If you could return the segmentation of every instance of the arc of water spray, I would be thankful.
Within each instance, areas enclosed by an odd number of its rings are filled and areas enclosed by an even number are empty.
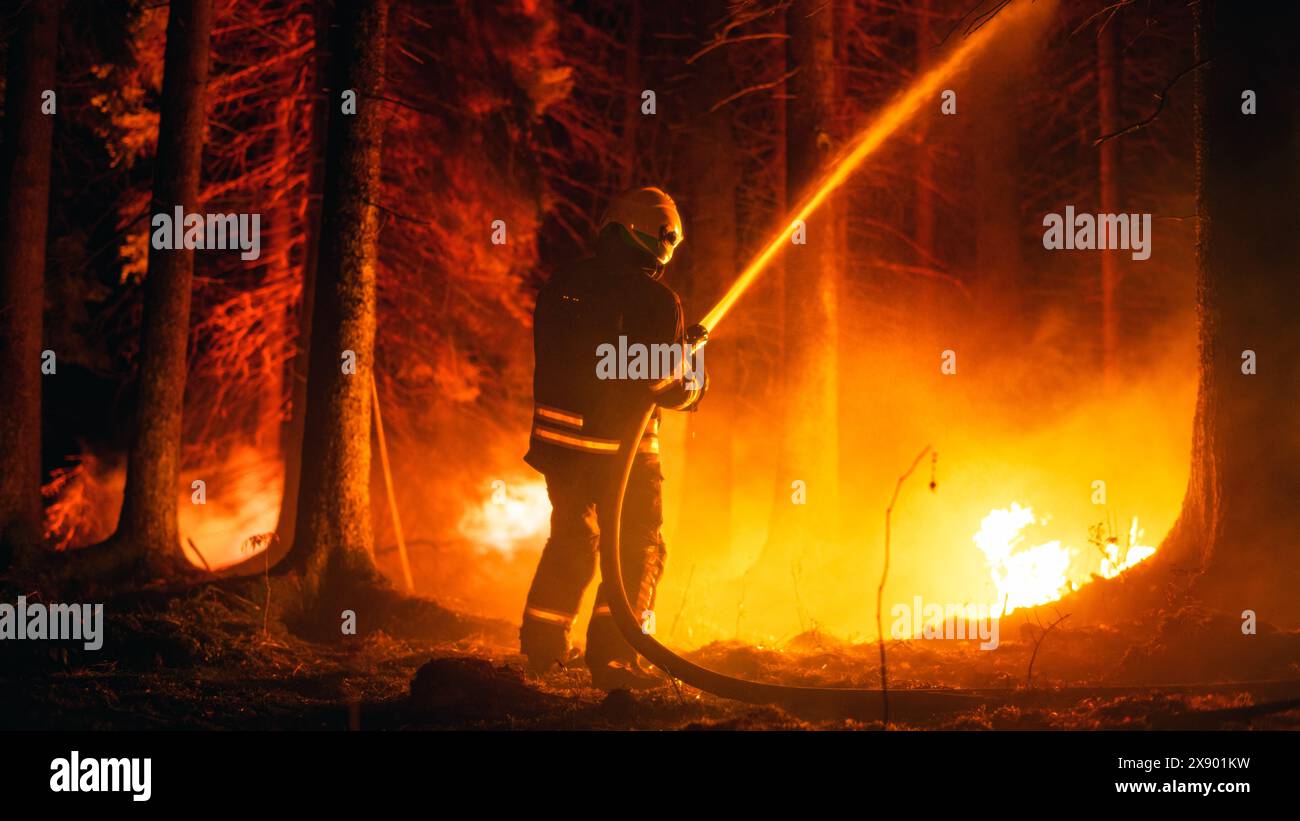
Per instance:
[[[1004,29],[1026,14],[1029,3],[1021,2],[1009,6],[957,47],[941,62],[926,72],[878,113],[842,151],[823,178],[790,214],[784,226],[752,260],[700,323],[711,332],[789,240],[798,222],[806,222],[823,202],[870,156],[892,135],[911,120],[914,115],[935,98],[943,83],[967,66],[980,51]]]

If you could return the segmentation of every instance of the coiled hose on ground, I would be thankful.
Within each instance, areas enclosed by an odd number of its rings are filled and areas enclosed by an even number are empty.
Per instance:
[[[650,402],[620,442],[612,501],[601,529],[600,563],[602,580],[608,584],[611,614],[622,635],[637,652],[671,676],[695,688],[726,698],[748,703],[778,705],[797,713],[849,717],[888,717],[887,709],[900,717],[932,715],[968,709],[989,701],[989,694],[946,690],[892,690],[793,686],[745,680],[707,669],[678,655],[642,629],[640,621],[632,611],[621,572],[620,541],[623,501],[639,443],[656,405]]]

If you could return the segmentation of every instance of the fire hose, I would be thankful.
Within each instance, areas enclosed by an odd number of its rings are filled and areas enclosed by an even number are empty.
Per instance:
[[[611,614],[622,635],[633,648],[658,668],[690,686],[722,697],[747,703],[780,705],[796,712],[840,716],[886,715],[889,704],[911,712],[937,713],[963,709],[988,701],[990,695],[948,690],[892,690],[795,686],[746,680],[707,669],[675,653],[643,629],[629,602],[621,570],[620,544],[623,502],[638,446],[655,408],[651,400],[620,442],[614,488],[601,530],[600,564],[602,580],[607,586]]]

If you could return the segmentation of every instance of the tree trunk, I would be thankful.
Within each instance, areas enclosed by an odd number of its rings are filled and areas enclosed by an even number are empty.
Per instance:
[[[184,393],[194,251],[182,249],[161,250],[150,246],[144,295],[136,410],[128,459],[124,498],[117,536],[125,559],[136,566],[156,571],[187,564],[180,546],[177,519]],[[188,214],[197,212],[201,157],[204,140],[212,0],[172,0],[169,13],[157,153],[151,214],[172,214],[178,205]]]
[[[1008,324],[1007,317],[1022,317],[1020,293],[1025,285],[1021,279],[1020,198],[1018,184],[1020,161],[1018,109],[1019,76],[1023,68],[1023,44],[1001,37],[989,45],[986,57],[972,75],[973,91],[968,102],[958,98],[958,115],[972,132],[974,183],[980,205],[976,220],[974,304],[985,320],[979,332],[989,350],[1001,350],[1020,342],[1007,338],[1008,327],[1027,327],[1023,320]]]
[[[914,261],[919,268],[931,268],[936,266],[936,242],[935,165],[930,144],[931,123],[938,113],[933,108],[919,114],[916,148],[916,173],[914,183]],[[916,12],[916,39],[915,76],[923,76],[932,66],[934,62],[933,0],[920,0]],[[916,310],[914,322],[922,326],[928,339],[931,332],[940,325],[935,315],[940,305],[940,284],[932,277],[921,277],[914,285]]]
[[[838,517],[837,313],[839,266],[836,250],[839,238],[840,198],[832,195],[811,218],[806,227],[806,244],[792,244],[785,252],[783,358],[779,365],[783,409],[773,522],[762,562],[779,575],[789,573],[788,564],[832,541]],[[786,12],[788,69],[798,69],[786,85],[791,96],[786,105],[786,188],[788,205],[793,208],[823,176],[838,146],[831,136],[835,89],[834,44],[835,3],[822,0],[796,0]],[[803,504],[793,504],[794,482],[802,482]]]
[[[641,78],[642,74],[640,41],[642,33],[642,12],[640,0],[627,0],[628,19],[625,37],[624,70],[625,89],[623,118],[620,140],[622,165],[619,176],[620,189],[626,190],[636,185],[639,166],[637,148],[638,126],[641,118],[642,92]]]
[[[306,613],[326,612],[360,584],[381,582],[371,556],[370,460],[371,386],[376,318],[376,254],[382,124],[381,97],[388,5],[386,0],[340,0],[336,4],[329,83],[330,104],[318,264],[310,346],[301,479],[294,544],[285,562],[285,568],[299,572],[303,598],[300,603]],[[356,92],[356,114],[344,114],[340,102],[346,89]],[[355,360],[355,373],[344,372],[348,360]]]
[[[1120,50],[1120,15],[1114,14],[1098,34],[1097,59],[1099,126],[1101,135],[1112,134],[1120,128],[1120,95],[1123,56]],[[1119,324],[1116,301],[1121,272],[1122,251],[1101,250],[1101,322],[1103,382],[1109,388],[1115,387],[1119,339]],[[1102,143],[1099,149],[1100,211],[1107,214],[1119,213],[1120,190],[1119,185],[1121,139],[1112,139]],[[1099,235],[1097,244],[1102,247],[1103,240]]]
[[[324,174],[326,130],[328,126],[331,96],[325,90],[329,40],[328,29],[330,14],[328,2],[321,2],[315,12],[315,45],[313,57],[312,106],[310,117],[310,141],[307,198],[304,226],[306,233],[302,280],[302,292],[298,317],[298,340],[294,357],[289,366],[290,394],[289,417],[283,427],[281,445],[284,462],[284,481],[280,511],[276,531],[281,544],[288,547],[294,540],[302,459],[303,432],[307,394],[310,343],[318,263]]]
[[[55,87],[59,2],[28,3],[18,16],[16,33],[11,41],[5,107],[5,132],[2,176],[6,196],[4,221],[0,236],[0,359],[7,369],[5,389],[0,390],[0,569],[14,558],[25,564],[40,549],[42,533],[41,472],[41,356],[45,256],[50,183],[50,162],[54,115],[42,113],[42,93]]]
[[[700,315],[722,295],[736,271],[737,241],[736,194],[740,173],[730,107],[709,114],[709,107],[734,91],[734,80],[723,49],[713,51],[695,63],[689,91],[692,118],[689,147],[686,157],[689,211],[686,216],[692,266],[691,305]],[[679,529],[693,546],[692,554],[704,560],[726,560],[730,552],[731,530],[732,442],[734,396],[729,389],[735,383],[717,375],[736,372],[724,362],[735,348],[725,342],[712,342],[706,350],[706,359],[713,374],[710,391],[699,411],[688,415],[686,449],[688,482],[681,488],[683,502]],[[697,10],[695,33],[701,44],[712,36],[709,24],[726,17],[726,0],[703,0]],[[687,316],[688,324],[697,317]]]
[[[1205,0],[1197,8],[1197,60],[1210,59],[1197,76],[1198,297],[1200,318],[1200,381],[1195,420],[1191,472],[1182,515],[1157,556],[1162,566],[1199,572],[1199,591],[1206,601],[1234,612],[1253,609],[1261,620],[1295,625],[1300,619],[1300,599],[1294,588],[1300,553],[1300,435],[1300,290],[1297,279],[1300,256],[1300,110],[1300,54],[1294,48],[1292,28],[1279,6]],[[1249,89],[1257,95],[1258,114],[1243,114],[1242,94]],[[1257,374],[1244,374],[1243,351],[1257,356]]]

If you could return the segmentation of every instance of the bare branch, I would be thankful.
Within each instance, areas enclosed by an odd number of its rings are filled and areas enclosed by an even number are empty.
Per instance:
[[[685,63],[689,65],[693,63],[699,58],[721,46],[749,41],[773,39],[782,40],[789,39],[789,34],[773,32],[771,33],[758,33],[729,38],[718,37],[686,59]]]
[[[1136,0],[1119,0],[1119,1],[1103,8],[1088,17],[1078,26],[1072,31],[1067,39],[1072,38],[1095,20],[1106,14],[1106,18],[1099,27],[1097,33],[1098,37],[1104,29],[1113,19],[1116,14],[1123,8],[1136,2]]]
[[[887,663],[882,617],[883,593],[889,572],[890,560],[891,515],[904,482],[915,470],[922,459],[932,448],[928,444],[918,454],[911,465],[898,479],[890,502],[885,512],[885,549],[883,569],[877,592],[876,615],[880,661],[880,672],[882,696],[882,723],[884,730],[889,728],[889,719]]]
[[[969,22],[963,32],[963,37],[968,37],[989,22],[1004,8],[1009,4],[1011,0],[998,0],[992,8],[976,15],[974,19]],[[961,15],[945,35],[933,45],[941,46],[965,23],[968,17],[975,13],[984,5],[987,0],[979,0],[976,4]]]
[[[795,68],[785,73],[776,79],[769,82],[750,86],[740,90],[715,104],[707,112],[712,114],[725,105],[751,93],[770,89],[780,85],[798,73],[799,68]]]
[[[1071,615],[1069,614],[1060,615],[1058,610],[1058,618],[1044,629],[1042,626],[1041,619],[1039,619],[1039,626],[1042,631],[1036,639],[1029,663],[1028,667],[1026,683],[1026,689],[1032,689],[1032,673],[1035,660],[1042,642],[1051,631]],[[1039,616],[1035,612],[1036,619]]]
[[[1127,126],[1115,132],[1100,137],[1094,141],[1093,145],[1097,146],[1104,142],[1144,128],[1154,122],[1163,110],[1166,102],[1167,96],[1177,82],[1184,77],[1197,69],[1209,64],[1211,60],[1207,59],[1195,64],[1174,77],[1157,96],[1157,105],[1154,111],[1147,118]]]

